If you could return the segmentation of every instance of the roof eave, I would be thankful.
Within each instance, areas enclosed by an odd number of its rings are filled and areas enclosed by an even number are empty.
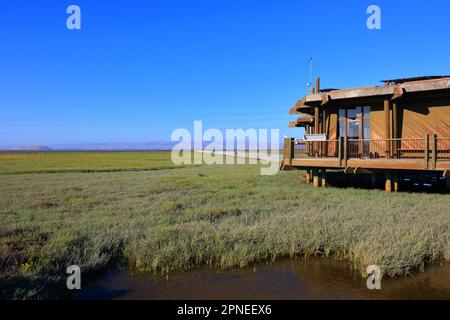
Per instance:
[[[433,91],[446,90],[450,90],[450,76],[449,78],[435,79],[410,82],[406,82],[398,85],[388,86],[376,86],[348,89],[338,90],[307,95],[296,103],[289,111],[289,114],[302,114],[306,109],[310,109],[319,106],[325,106],[331,101],[344,101],[371,98],[382,98],[389,97],[389,99],[397,99],[409,93],[423,93]]]

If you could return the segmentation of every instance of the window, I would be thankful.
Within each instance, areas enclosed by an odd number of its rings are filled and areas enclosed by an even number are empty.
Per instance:
[[[339,122],[338,120],[339,132],[339,137],[345,137],[346,135],[346,129],[345,131],[346,125],[346,110],[344,109],[339,109],[338,112]]]
[[[338,127],[339,137],[347,137],[350,139],[370,139],[370,106],[357,106],[359,107],[345,108],[338,109]]]
[[[355,108],[347,109],[347,127],[348,125],[347,133],[347,137],[350,139],[359,139],[360,137],[360,128],[361,122],[360,124],[361,116],[361,107],[357,107]]]
[[[369,139],[371,138],[370,131],[370,106],[364,106],[363,109],[363,135],[364,139]]]

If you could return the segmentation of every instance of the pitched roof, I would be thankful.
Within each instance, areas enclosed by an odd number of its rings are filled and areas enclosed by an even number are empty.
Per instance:
[[[331,101],[336,100],[352,99],[372,97],[383,96],[390,96],[392,100],[400,97],[407,93],[411,93],[450,89],[450,77],[442,77],[436,78],[424,77],[427,79],[408,81],[394,85],[376,86],[372,86],[357,88],[334,90],[327,92],[321,92],[307,95],[296,103],[289,111],[290,114],[298,114],[303,113],[298,109],[310,108],[313,106],[324,105]]]

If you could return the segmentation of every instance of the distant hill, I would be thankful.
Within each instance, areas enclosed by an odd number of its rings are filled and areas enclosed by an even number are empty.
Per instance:
[[[51,151],[52,149],[46,146],[20,146],[16,147],[10,148],[5,148],[5,150],[18,151]]]
[[[90,150],[97,151],[108,151],[147,150],[171,150],[174,144],[173,142],[145,142],[143,143],[99,143],[77,144],[60,144],[51,146],[53,150],[79,150],[86,151]]]
[[[168,151],[173,149],[173,147],[179,142],[165,141],[152,141],[152,142],[106,143],[89,143],[67,144],[54,144],[47,146],[36,145],[28,146],[0,146],[0,150],[4,152],[7,151],[144,151],[142,150],[155,151],[162,150]],[[259,145],[252,144],[246,145],[245,150],[257,150]],[[210,144],[210,142],[202,142],[203,149]],[[193,149],[200,149],[196,145],[192,144]],[[238,147],[234,146],[232,148],[226,150],[231,150]]]
[[[134,143],[86,143],[80,144],[57,144],[49,146],[34,145],[30,146],[0,146],[0,151],[122,151],[145,150],[171,150],[175,143],[171,142],[160,142],[156,142]]]

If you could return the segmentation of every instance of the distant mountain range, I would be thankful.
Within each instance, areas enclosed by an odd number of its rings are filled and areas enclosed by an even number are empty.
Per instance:
[[[149,142],[145,143],[100,143],[78,144],[58,144],[46,146],[37,145],[29,146],[4,146],[0,147],[0,150],[21,151],[50,151],[73,150],[82,150],[105,151],[110,151],[141,150],[171,150],[175,143],[171,142]]]
[[[50,145],[51,148],[55,150],[108,150],[112,151],[115,150],[119,151],[128,150],[171,150],[174,144],[173,142],[146,142],[144,143],[101,143],[79,144],[68,144]]]
[[[72,151],[120,151],[155,150],[153,151],[162,150],[172,150],[173,148],[179,142],[161,141],[154,141],[156,142],[132,143],[90,143],[68,144],[54,144],[46,146],[41,145],[21,146],[0,146],[0,151]],[[258,144],[245,146],[247,150],[258,150]],[[203,149],[210,144],[210,142],[203,142]],[[281,148],[282,144],[280,144]]]
[[[0,148],[0,150],[4,150],[19,151],[48,151],[52,150],[52,149],[46,146],[17,146],[19,147],[5,148]]]

